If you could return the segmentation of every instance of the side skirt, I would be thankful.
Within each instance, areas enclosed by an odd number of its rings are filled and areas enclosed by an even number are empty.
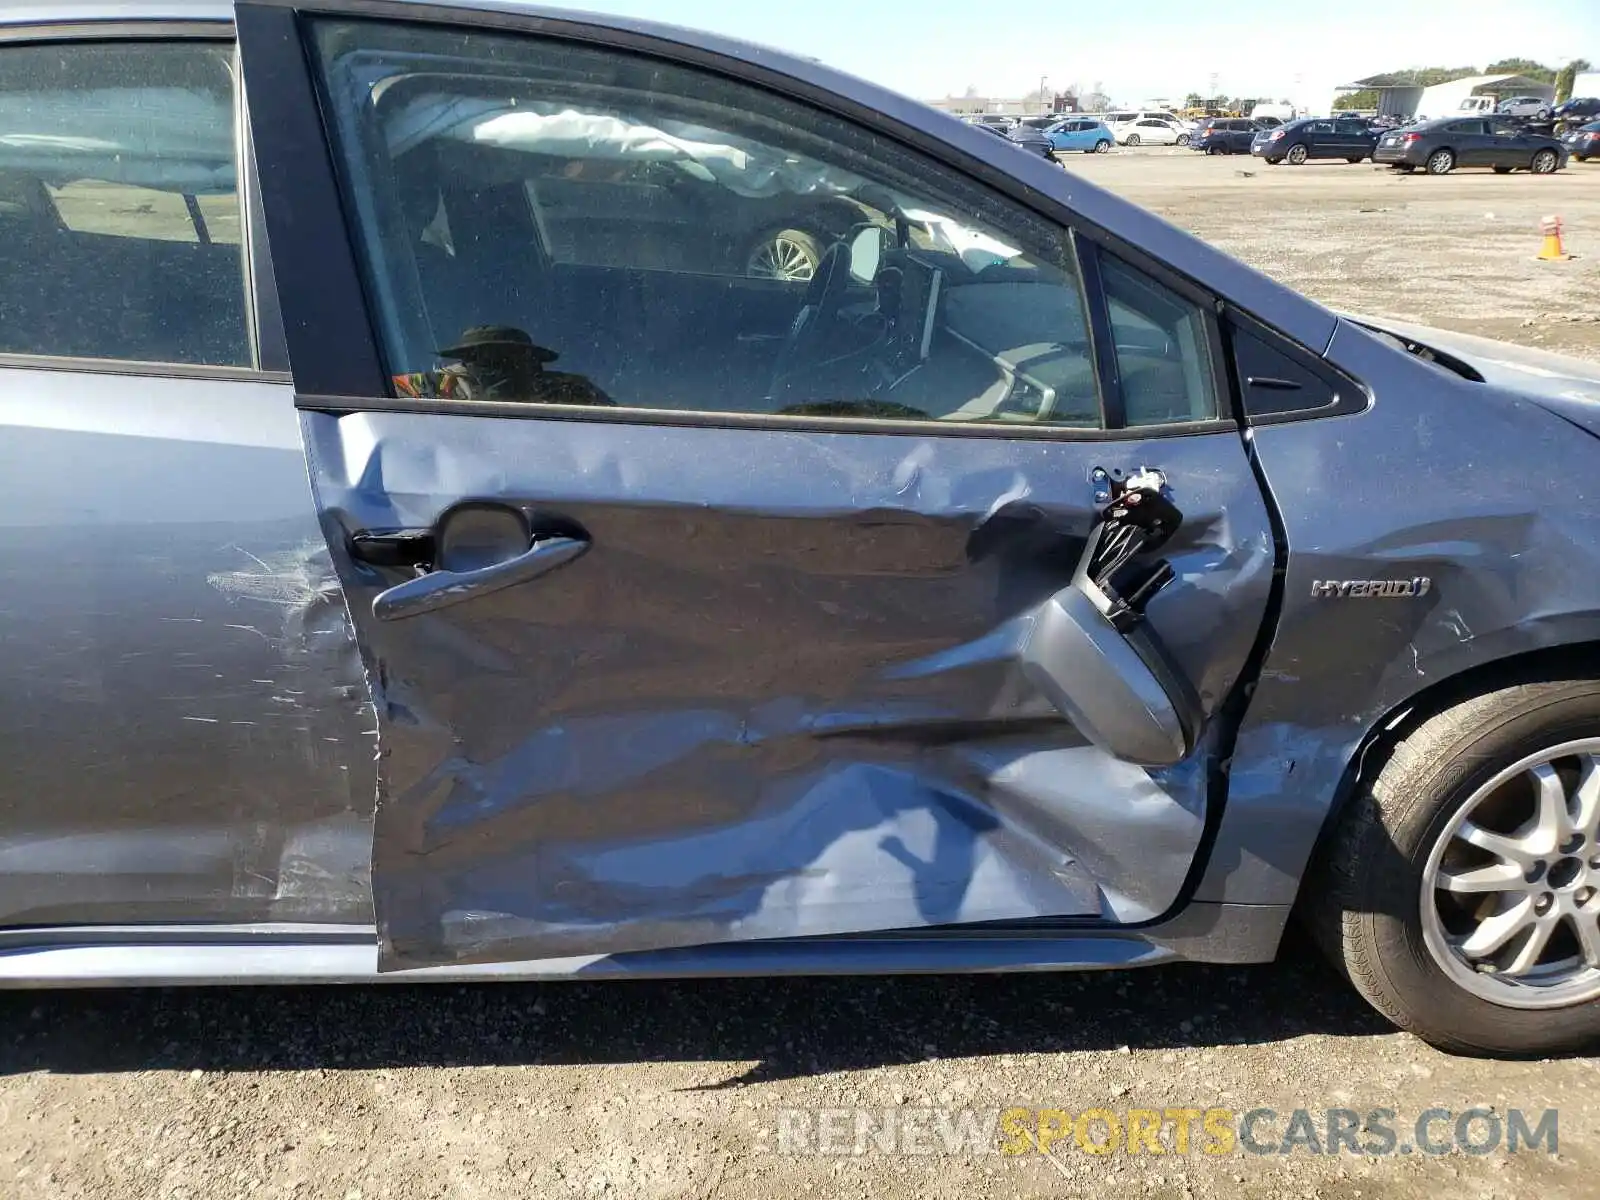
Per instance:
[[[724,944],[612,956],[586,956],[526,962],[447,966],[379,974],[375,929],[357,925],[209,925],[29,928],[0,931],[0,988],[271,984],[483,982],[813,975],[1040,972],[1114,969],[1189,960],[1236,963],[1270,961],[1290,910],[1286,907],[1194,903],[1173,919],[1139,930],[986,929],[927,931]]]

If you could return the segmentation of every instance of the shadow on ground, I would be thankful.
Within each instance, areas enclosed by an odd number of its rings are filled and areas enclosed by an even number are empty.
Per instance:
[[[1310,1033],[1367,1037],[1392,1031],[1308,946],[1295,941],[1275,964],[1252,967],[1169,966],[1117,973],[655,982],[156,989],[0,993],[0,1075],[45,1070],[60,1073],[160,1070],[248,1071],[446,1066],[755,1060],[730,1086],[942,1058],[1117,1048],[1168,1048],[1271,1043]]]

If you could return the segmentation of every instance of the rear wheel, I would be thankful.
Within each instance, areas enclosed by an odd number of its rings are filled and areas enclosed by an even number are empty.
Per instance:
[[[1552,173],[1557,169],[1559,159],[1555,151],[1547,149],[1535,153],[1529,169],[1535,174]]]
[[[1111,148],[1111,141],[1103,139],[1096,142],[1094,148],[1094,153],[1101,154],[1108,153]]]
[[[1600,681],[1529,683],[1476,697],[1427,720],[1402,741],[1340,819],[1317,882],[1306,896],[1318,940],[1368,1001],[1400,1026],[1449,1051],[1510,1055],[1550,1055],[1600,1042]]]
[[[1176,139],[1176,145],[1182,147],[1188,146],[1190,142],[1190,136],[1186,133],[1180,133]]]
[[[1308,148],[1302,144],[1297,144],[1288,150],[1285,158],[1292,165],[1303,165],[1307,160],[1309,156]]]
[[[1455,159],[1453,151],[1442,148],[1429,155],[1426,164],[1426,169],[1429,174],[1442,175],[1450,173],[1455,165]]]
[[[1140,145],[1140,138],[1138,134],[1130,134],[1126,139],[1124,144],[1130,147],[1136,147]]]

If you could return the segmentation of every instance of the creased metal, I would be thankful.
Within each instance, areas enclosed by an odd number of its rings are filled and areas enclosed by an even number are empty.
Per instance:
[[[1375,404],[1364,414],[1258,428],[1253,439],[1285,524],[1290,554],[1283,612],[1234,750],[1227,808],[1198,898],[1272,904],[1292,902],[1319,832],[1358,747],[1381,719],[1424,689],[1474,667],[1537,649],[1590,642],[1600,637],[1600,487],[1595,484],[1593,439],[1572,426],[1572,412],[1589,419],[1599,404],[1576,395],[1585,366],[1545,355],[1435,331],[1400,329],[1467,359],[1494,382],[1476,383],[1397,351],[1357,325],[1344,323],[1334,338],[1328,357],[1375,387]],[[1313,594],[1315,580],[1430,579],[1416,595],[1370,599]]]
[[[1015,658],[1032,613],[1071,578],[1092,520],[1090,469],[1159,460],[1194,518],[1167,550],[1179,574],[1150,618],[1211,709],[1231,685],[1265,607],[1272,553],[1265,510],[1236,434],[1107,445],[641,426],[408,414],[302,415],[314,484],[367,657],[383,735],[373,876],[384,969],[1060,915],[1142,921],[1172,904],[1201,838],[1205,776],[1193,763],[1151,774],[1093,749],[1022,677]],[[530,521],[580,528],[593,549],[551,576],[400,622],[371,620],[371,598],[396,578],[337,552],[357,529],[424,528],[462,499],[514,504]]]

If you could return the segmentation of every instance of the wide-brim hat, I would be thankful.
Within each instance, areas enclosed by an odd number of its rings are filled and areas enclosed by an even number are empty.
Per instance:
[[[439,349],[437,353],[442,356],[459,357],[474,350],[490,348],[513,348],[527,351],[538,360],[546,363],[554,361],[559,357],[558,353],[535,344],[526,332],[515,327],[490,325],[474,327],[465,330],[457,344]]]

